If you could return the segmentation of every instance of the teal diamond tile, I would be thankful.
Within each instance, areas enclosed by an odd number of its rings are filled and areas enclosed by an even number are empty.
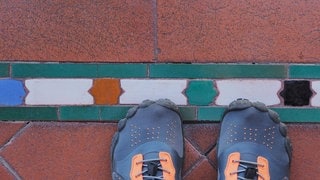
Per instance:
[[[216,89],[215,89],[212,81],[191,81],[190,80],[189,85],[186,91],[186,96],[187,94],[189,104],[194,105],[207,105],[211,104],[214,98],[217,94],[217,93]]]

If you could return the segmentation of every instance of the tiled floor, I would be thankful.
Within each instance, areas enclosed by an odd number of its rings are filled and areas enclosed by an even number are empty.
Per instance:
[[[17,123],[7,122],[0,122],[0,131],[6,133],[1,133],[0,138],[0,177],[3,179],[12,179],[16,178],[29,179],[110,179],[110,147],[112,136],[116,129],[116,123],[87,123],[31,122],[21,122]],[[215,145],[219,130],[219,124],[215,123],[199,123],[197,124],[184,124],[185,148],[185,160],[183,168],[183,179],[187,180],[202,179],[216,179],[217,173],[217,166]],[[320,137],[320,124],[288,124],[289,134],[294,146],[291,177],[296,180],[312,179],[320,174],[320,170],[317,165],[320,157],[318,151],[320,147],[319,141]],[[10,131],[2,131],[5,129],[10,129]]]
[[[294,148],[291,175],[292,179],[315,179],[320,173],[319,165],[320,133],[320,40],[320,0],[284,0],[280,1],[226,0],[221,1],[201,0],[108,0],[87,1],[89,0],[47,1],[28,0],[30,1],[6,1],[0,5],[0,179],[111,179],[109,150],[111,138],[116,129],[116,121],[124,117],[129,108],[147,98],[170,98],[178,104],[184,120],[185,144],[186,156],[182,176],[187,180],[216,178],[215,144],[219,127],[218,123],[226,105],[239,96],[264,102],[279,114],[282,120],[289,124],[289,132]]]

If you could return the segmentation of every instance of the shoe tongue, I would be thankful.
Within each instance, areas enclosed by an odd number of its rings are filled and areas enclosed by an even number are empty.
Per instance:
[[[245,163],[242,164],[245,166],[247,166],[247,168],[246,168],[239,166],[239,170],[245,170],[245,172],[243,172],[243,177],[247,179],[256,179],[257,177],[257,166],[253,164]],[[246,161],[252,162],[256,163],[257,161],[257,157],[255,155],[249,154],[241,154],[241,160]]]
[[[160,176],[162,175],[161,170],[160,172],[158,168],[160,163],[160,161],[159,160],[155,160],[153,161],[149,161],[144,164],[148,165],[145,167],[147,171],[146,173],[150,176]],[[144,154],[144,160],[155,159],[159,159],[159,153],[157,152],[152,152],[150,153]]]

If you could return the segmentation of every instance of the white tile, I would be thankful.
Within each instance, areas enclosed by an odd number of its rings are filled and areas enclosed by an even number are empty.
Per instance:
[[[320,106],[320,81],[313,81],[312,84],[312,89],[314,90],[315,94],[316,95],[312,97],[311,100],[311,105],[314,106]]]
[[[233,79],[231,80],[220,80],[216,81],[217,85],[217,89],[219,90],[219,94],[216,100],[216,105],[228,105],[233,101],[239,98],[245,98],[250,100],[254,102],[259,101],[267,105],[275,105],[280,103],[280,100],[278,96],[278,92],[281,87],[281,82],[277,80],[267,80],[245,79]]]
[[[29,92],[26,98],[26,104],[33,105],[80,105],[93,104],[93,98],[88,91],[92,86],[92,79],[31,79],[26,81],[26,86]]]
[[[121,86],[124,92],[120,97],[120,104],[137,104],[141,103],[144,99],[156,100],[162,98],[166,98],[171,100],[177,104],[182,105],[186,105],[187,101],[186,97],[182,93],[186,87],[187,83],[186,80],[149,80],[139,79],[141,80],[133,79],[122,79],[121,82]]]

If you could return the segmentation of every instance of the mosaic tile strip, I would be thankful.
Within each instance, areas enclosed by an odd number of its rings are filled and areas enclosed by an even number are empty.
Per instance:
[[[12,77],[15,78],[97,78],[102,77],[125,78],[137,78],[146,77],[147,73],[147,64],[105,64],[85,63],[81,64],[63,63],[60,64],[56,63],[17,63],[12,65]]]
[[[150,64],[150,77],[153,78],[285,78],[287,73],[286,67],[283,65],[265,65],[255,64],[257,65],[249,64]]]
[[[186,80],[146,80],[148,79],[143,80],[139,79],[140,80],[134,79],[121,79],[121,86],[124,92],[120,97],[120,104],[138,104],[146,99],[155,100],[163,98],[167,98],[170,99],[177,104],[182,105],[186,105],[187,101],[186,97],[182,93],[185,88],[186,88],[187,82]]]
[[[25,84],[29,91],[25,101],[26,105],[74,105],[93,104],[93,97],[89,94],[88,90],[92,87],[92,80],[88,79],[33,79],[29,80],[26,80]]]
[[[0,105],[16,106],[19,105],[23,104],[23,100],[26,94],[23,84],[21,81],[9,79],[2,79],[4,80],[0,80]]]
[[[0,107],[0,120],[3,121],[117,121],[124,118],[129,108],[133,107],[131,106],[116,105],[118,106],[70,106],[48,107],[28,106],[30,107]],[[203,106],[193,107],[179,106],[182,118],[185,121],[220,121],[226,108],[223,105],[222,107],[216,106]],[[309,122],[320,123],[320,108],[311,108],[307,107],[301,108],[273,107],[271,109],[275,110],[280,115],[281,121],[286,122],[302,122],[300,123]]]
[[[219,96],[217,97],[216,104],[219,105],[227,105],[234,100],[239,98],[243,98],[248,99],[252,101],[258,101],[263,102],[267,105],[276,105],[280,103],[280,100],[278,96],[278,92],[281,87],[281,82],[277,80],[259,80],[253,79],[247,80],[230,79],[232,80],[220,80],[216,81],[217,85],[217,88],[219,92]]]
[[[86,63],[82,64],[64,63],[14,63],[0,63],[0,89],[0,120],[21,121],[116,121],[123,118],[130,107],[146,99],[168,98],[178,104],[183,121],[219,121],[226,106],[233,100],[241,97],[256,101],[260,101],[272,106],[280,115],[285,122],[320,122],[318,117],[319,111],[316,107],[320,107],[320,95],[319,65],[285,64],[166,64],[128,63],[124,64],[116,63]],[[285,91],[285,83],[290,81],[305,81],[310,83],[311,97],[306,97],[302,93],[302,98],[310,98],[310,103],[301,105],[285,104],[289,97],[280,95],[280,91]],[[292,99],[297,99],[296,94]]]

